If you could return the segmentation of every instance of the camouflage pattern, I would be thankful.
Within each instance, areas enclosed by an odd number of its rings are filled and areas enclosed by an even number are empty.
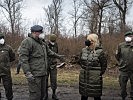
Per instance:
[[[4,45],[0,45],[0,76],[5,75],[10,75],[11,74],[10,69],[10,62],[14,61],[15,59],[15,52],[14,54],[13,50],[9,45],[5,44]]]
[[[130,93],[130,97],[133,98],[133,66],[132,68],[133,63],[132,58],[133,60],[133,47],[132,43],[122,42],[124,43],[120,43],[118,46],[118,50],[117,48],[116,54],[115,56],[119,63],[119,69],[120,73],[119,78],[119,82],[121,89],[121,95],[124,99],[127,95],[127,93],[126,88],[128,79],[130,79],[131,87]]]
[[[2,79],[2,81],[5,89],[5,92],[7,100],[12,100],[13,99],[13,95],[12,84],[12,80],[11,75],[4,75],[0,76],[0,84]],[[0,94],[1,94],[1,93],[0,92]],[[0,97],[1,97],[1,96],[0,95]],[[1,100],[1,99],[0,98],[0,100]]]
[[[36,79],[32,82],[30,81],[28,82],[30,95],[29,98],[30,96],[30,100],[48,100],[46,99],[48,95],[47,92],[48,91],[47,88],[47,77],[45,76],[39,76],[34,78]]]
[[[47,74],[48,69],[48,65],[47,60],[48,62],[48,56],[53,56],[59,58],[59,55],[54,52],[51,51],[45,42],[44,42],[40,39],[33,38],[33,37],[31,34],[29,37],[22,41],[19,52],[19,58],[22,63],[22,68],[25,74],[28,72],[31,72],[35,78],[36,81],[36,78],[41,77],[45,77],[45,82],[43,83],[46,83],[46,80],[48,73]],[[34,91],[34,88],[32,88],[32,85],[34,85],[38,82],[33,82],[33,84],[31,85],[29,85],[30,96],[31,100],[36,100],[37,96],[38,98],[38,93],[41,93],[40,95],[41,95],[41,99],[37,99],[40,100],[44,99],[42,97],[43,96],[42,93],[43,92],[44,90],[46,94],[47,90],[46,84],[44,85],[45,84],[41,84],[38,86],[42,85],[42,87],[39,87],[38,91],[36,91],[35,95],[32,95],[32,91]],[[31,84],[31,82],[27,82],[30,84]],[[42,81],[44,80],[42,79],[41,79]]]
[[[125,36],[132,35],[133,35],[133,32],[131,31],[129,31],[125,33]]]
[[[5,35],[2,33],[0,33],[0,37],[4,37]]]
[[[57,67],[57,60],[56,62],[57,59],[53,57],[50,58],[50,56],[48,62],[49,67],[48,72],[49,75],[47,76],[50,76],[50,81],[51,87],[54,91],[57,87],[57,70],[56,65]],[[49,48],[53,51],[57,53],[58,53],[58,46],[56,42],[55,41],[53,45],[49,40],[48,44]]]
[[[31,37],[29,37],[22,41],[20,48],[19,54],[19,58],[22,63],[22,66],[24,73],[29,72],[30,72],[35,76],[42,76],[47,75],[47,71],[48,65],[47,63],[48,59],[47,60],[48,56],[52,57],[51,56],[59,58],[58,54],[55,54],[57,53],[51,51],[45,42],[41,41],[42,40],[38,40],[34,39],[31,35]]]
[[[118,48],[116,52],[116,59],[118,60],[119,64],[119,70],[122,71],[126,72],[129,71],[133,71],[133,66],[132,68],[133,62],[132,58],[133,60],[133,45],[130,45],[130,43],[122,42],[124,43],[120,43],[118,46]]]
[[[107,60],[105,54],[102,49],[103,48],[97,47],[96,48],[95,52],[94,52],[90,49],[86,47],[87,48],[83,48],[81,53],[80,60],[81,67],[80,71],[79,80],[79,92],[82,96],[91,97],[100,97],[102,94],[102,82],[103,84],[102,80],[102,76],[104,73],[106,69],[107,65]]]
[[[49,39],[50,41],[55,42],[57,38],[58,37],[54,34],[50,34]]]
[[[15,60],[15,52],[14,54],[13,50],[9,45],[5,44],[4,45],[0,45],[0,82],[1,80],[2,79],[5,90],[6,96],[8,100],[12,100],[13,96],[12,85],[12,81],[10,67],[10,62],[11,62]]]

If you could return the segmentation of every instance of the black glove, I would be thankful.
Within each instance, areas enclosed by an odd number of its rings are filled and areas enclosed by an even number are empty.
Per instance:
[[[25,75],[28,81],[34,82],[35,80],[35,79],[31,72],[27,72]]]
[[[64,60],[65,55],[59,55],[59,59],[61,62],[65,62],[65,58]]]

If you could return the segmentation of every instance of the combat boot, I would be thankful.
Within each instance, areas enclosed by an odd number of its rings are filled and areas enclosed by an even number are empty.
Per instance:
[[[9,99],[7,100],[11,100],[13,99]]]
[[[52,99],[55,100],[59,100],[57,97],[56,93],[56,89],[53,89]]]
[[[48,100],[48,92],[47,92],[43,99],[44,100]]]
[[[1,100],[1,91],[0,93],[0,100]]]
[[[124,97],[122,97],[122,100],[126,100],[126,98]]]
[[[57,94],[52,94],[52,99],[55,100],[59,100],[56,95]]]

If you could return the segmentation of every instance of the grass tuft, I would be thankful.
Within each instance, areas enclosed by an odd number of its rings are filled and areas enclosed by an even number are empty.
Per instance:
[[[78,85],[79,79],[79,69],[73,69],[61,68],[63,69],[58,69],[58,73],[57,77],[58,81],[58,85],[64,85],[73,86]],[[118,78],[116,77],[114,77],[110,75],[104,75],[103,78],[103,87],[106,88],[111,88],[113,87],[117,89],[118,88],[119,88]],[[13,84],[18,85],[18,84],[21,85],[26,85],[27,83],[27,81],[24,74],[23,73],[21,69],[20,74],[16,75],[14,74],[16,73],[15,69],[11,69],[12,75]]]

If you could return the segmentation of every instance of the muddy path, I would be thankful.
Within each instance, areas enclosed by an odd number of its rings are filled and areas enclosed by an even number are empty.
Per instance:
[[[59,98],[59,100],[80,100],[80,95],[78,91],[78,85],[74,86],[59,86],[57,90],[57,94]],[[26,85],[27,86],[21,85],[13,85],[14,96],[13,100],[28,100],[28,96],[29,92],[28,91],[28,86]],[[112,88],[109,89],[105,88],[104,87],[103,92],[102,100],[121,100],[120,95],[119,96],[120,90],[117,88],[118,89]],[[2,99],[0,100],[6,100],[6,98],[4,93],[4,89],[1,85]],[[49,100],[53,100],[51,98],[51,90],[50,87],[48,91],[49,93]],[[130,99],[128,96],[126,100],[130,100]],[[93,100],[93,98],[89,98],[88,100]]]

